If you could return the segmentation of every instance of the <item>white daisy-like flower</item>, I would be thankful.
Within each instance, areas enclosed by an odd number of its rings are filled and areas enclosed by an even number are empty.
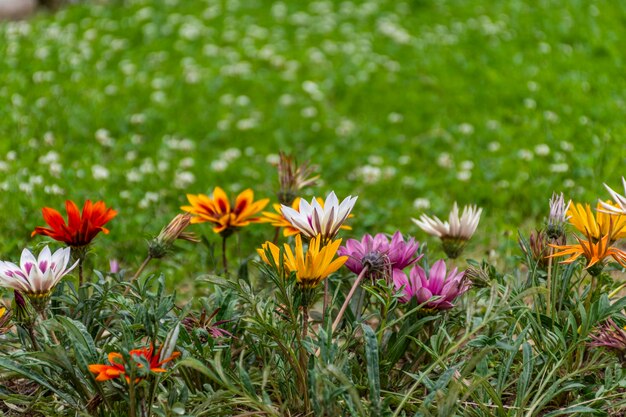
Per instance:
[[[482,209],[475,206],[464,206],[462,214],[459,218],[459,210],[456,201],[449,215],[449,221],[442,221],[436,216],[430,217],[423,213],[419,219],[412,219],[418,226],[426,232],[443,240],[450,239],[467,241],[472,237],[478,225]]]
[[[608,186],[609,185],[604,184],[606,188],[609,192],[613,200],[616,204],[614,205],[600,200],[600,203],[604,209],[603,211],[610,214],[622,215],[626,215],[626,179],[622,176],[622,181],[625,191],[623,196],[619,194]]]
[[[68,267],[70,260],[70,247],[60,249],[52,253],[47,245],[39,254],[37,258],[27,249],[23,249],[19,266],[11,262],[5,261],[0,261],[0,286],[11,288],[21,292],[30,297],[43,297],[47,296],[60,280],[77,266],[79,261]]]
[[[284,217],[288,221],[306,237],[312,238],[318,235],[322,235],[322,241],[327,242],[335,237],[344,222],[350,214],[358,197],[347,196],[340,204],[334,192],[331,192],[322,205],[314,197],[310,203],[301,198],[298,211],[282,204],[281,210]]]
[[[460,255],[466,243],[472,236],[476,230],[479,222],[482,209],[474,205],[464,206],[462,214],[459,218],[459,210],[456,201],[449,215],[449,220],[444,222],[435,216],[432,217],[422,214],[419,219],[412,219],[419,227],[429,234],[441,238],[443,249],[449,257],[454,259]]]

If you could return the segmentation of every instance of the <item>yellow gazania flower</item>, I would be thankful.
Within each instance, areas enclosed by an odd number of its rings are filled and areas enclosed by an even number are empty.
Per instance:
[[[341,256],[334,259],[337,251],[341,243],[341,239],[336,240],[325,246],[321,246],[321,236],[317,236],[311,240],[306,251],[303,248],[301,235],[298,234],[295,239],[296,246],[294,252],[288,244],[284,244],[284,267],[286,272],[291,272],[295,271],[298,284],[304,288],[314,288],[324,279],[329,275],[337,270],[348,260],[348,256]],[[263,261],[270,265],[271,263],[267,257],[266,249],[268,249],[276,265],[280,265],[280,250],[277,246],[270,242],[266,242],[261,249],[256,249]]]
[[[609,243],[626,236],[626,216],[611,214],[603,212],[604,208],[600,201],[597,205],[597,209],[594,215],[589,204],[583,205],[579,203],[575,204],[571,204],[567,214],[570,218],[569,221],[575,228],[586,236],[592,238],[594,242],[601,240],[605,235],[609,235]],[[610,205],[614,205],[609,199],[605,204]]]
[[[609,239],[610,233],[608,233],[595,243],[592,236],[587,236],[586,240],[576,237],[578,244],[570,245],[548,245],[560,251],[550,256],[557,257],[571,255],[569,258],[560,263],[571,263],[575,261],[582,255],[586,258],[587,262],[586,269],[590,268],[599,262],[610,256],[622,266],[626,268],[626,253],[615,247],[609,246]]]
[[[254,202],[254,192],[250,189],[246,189],[237,196],[234,204],[232,208],[229,199],[223,189],[216,186],[211,197],[203,194],[194,195],[190,194],[187,195],[190,205],[181,207],[181,209],[194,215],[190,223],[198,223],[209,222],[215,225],[212,231],[225,235],[229,235],[237,229],[246,226],[251,223],[255,223],[260,222],[260,217],[253,217],[264,208],[270,199],[264,199]]]
[[[293,226],[291,222],[285,218],[282,212],[281,204],[273,204],[272,206],[276,213],[268,212],[262,212],[261,222],[265,223],[269,223],[273,226],[279,228],[283,228],[283,236],[288,237],[297,235],[301,233],[301,231]],[[301,198],[296,196],[291,206],[294,210],[298,211]],[[324,207],[324,200],[319,197],[315,198],[322,208]],[[345,230],[353,230],[350,226],[344,224],[339,228]],[[348,219],[355,216],[353,214],[349,214]]]
[[[319,235],[311,239],[306,254],[303,249],[301,234],[295,237],[295,253],[291,251],[291,247],[285,245],[285,264],[289,270],[296,272],[296,278],[298,283],[305,288],[314,288],[324,279],[329,275],[339,269],[347,260],[348,256],[341,256],[333,260],[341,243],[341,238],[322,247],[322,237]]]

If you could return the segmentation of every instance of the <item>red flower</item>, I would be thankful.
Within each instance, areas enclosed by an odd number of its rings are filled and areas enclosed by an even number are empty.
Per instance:
[[[41,226],[36,227],[31,236],[38,234],[45,235],[74,247],[80,247],[88,245],[100,231],[106,234],[110,231],[103,226],[117,215],[117,211],[107,207],[103,201],[99,201],[94,204],[88,199],[83,206],[82,216],[77,206],[73,201],[66,200],[66,209],[68,220],[67,224],[60,213],[58,211],[48,207],[44,207],[42,211],[45,222],[51,227],[49,229]]]
[[[131,379],[125,375],[127,371],[124,363],[122,354],[115,352],[111,352],[108,356],[108,360],[111,365],[97,364],[93,364],[88,367],[91,372],[97,374],[96,381],[105,381],[117,378],[123,375],[128,383]],[[180,356],[180,352],[175,352],[170,356],[160,361],[161,348],[155,354],[152,344],[149,349],[145,347],[140,349],[136,349],[129,352],[130,356],[142,357],[146,359],[150,365],[150,371],[160,373],[167,371],[160,366]],[[137,365],[140,369],[143,365],[139,363]]]

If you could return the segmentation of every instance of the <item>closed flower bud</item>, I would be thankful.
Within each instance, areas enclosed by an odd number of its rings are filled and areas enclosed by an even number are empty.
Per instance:
[[[177,239],[186,240],[196,243],[200,240],[192,233],[183,232],[190,223],[193,216],[188,213],[185,214],[179,214],[165,227],[161,231],[158,236],[153,239],[149,242],[149,255],[153,258],[161,258],[165,256]]]

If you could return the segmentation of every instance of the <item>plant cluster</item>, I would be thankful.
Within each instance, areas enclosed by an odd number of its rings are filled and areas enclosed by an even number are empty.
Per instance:
[[[0,285],[11,290],[13,303],[0,309],[2,338],[0,361],[2,409],[7,415],[60,416],[217,416],[246,415],[301,416],[548,416],[585,414],[622,415],[626,409],[626,347],[624,284],[619,284],[626,257],[618,244],[626,235],[626,198],[609,188],[613,201],[601,201],[594,212],[589,205],[566,203],[562,194],[552,196],[547,224],[527,238],[520,234],[521,264],[512,274],[503,274],[487,263],[458,259],[478,226],[482,209],[466,206],[461,215],[455,202],[447,222],[424,214],[415,223],[439,239],[448,259],[432,260],[426,245],[399,231],[390,236],[381,233],[345,240],[337,236],[350,232],[345,223],[358,221],[357,196],[339,200],[333,191],[323,199],[298,198],[298,191],[315,183],[313,167],[300,168],[293,157],[281,155],[275,212],[262,212],[270,199],[256,200],[250,188],[231,200],[219,186],[209,195],[188,195],[189,204],[148,243],[146,259],[132,275],[115,261],[106,272],[84,267],[93,254],[91,243],[118,214],[103,202],[86,201],[81,211],[73,201],[66,202],[67,220],[53,208],[42,209],[46,226],[33,231],[65,245],[53,252],[47,244],[37,254],[24,248],[19,263],[0,262]],[[199,279],[209,283],[210,294],[183,306],[176,305],[175,293],[166,287],[163,274],[146,272],[152,261],[167,257],[178,240],[200,242],[187,228],[206,221],[222,239],[222,266]],[[256,255],[242,255],[229,270],[227,252],[228,238],[253,223],[266,223],[277,228],[273,240],[259,244]],[[568,245],[570,225],[580,233]],[[281,226],[286,230],[279,244]]]

